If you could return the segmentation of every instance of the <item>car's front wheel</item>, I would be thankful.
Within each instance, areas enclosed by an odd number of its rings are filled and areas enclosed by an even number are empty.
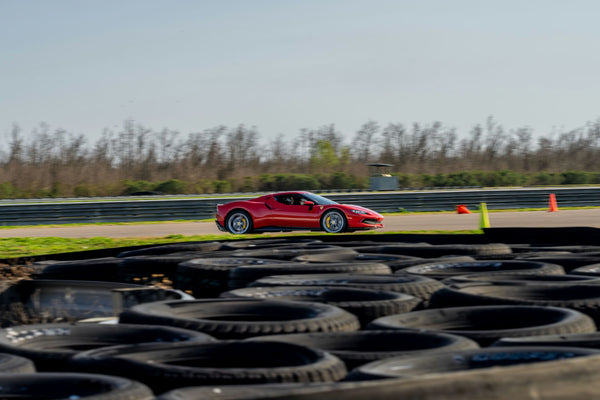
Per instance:
[[[345,231],[347,227],[347,221],[344,215],[340,211],[336,210],[331,210],[326,212],[323,216],[321,220],[321,228],[325,231],[329,233],[340,233]]]
[[[253,224],[252,219],[249,214],[245,211],[240,210],[230,213],[227,217],[225,223],[226,228],[230,233],[235,234],[242,234],[251,233]]]

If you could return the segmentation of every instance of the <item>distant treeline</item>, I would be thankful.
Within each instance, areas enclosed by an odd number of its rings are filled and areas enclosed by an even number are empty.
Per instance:
[[[13,126],[0,148],[0,198],[62,197],[81,196],[113,196],[148,191],[172,194],[247,192],[296,189],[319,190],[368,188],[369,167],[365,164],[374,162],[394,164],[390,172],[398,177],[400,188],[475,186],[559,185],[564,184],[600,184],[600,120],[586,124],[581,128],[535,136],[529,128],[506,130],[491,117],[485,123],[476,125],[467,133],[459,133],[441,123],[404,125],[392,123],[382,128],[376,121],[367,121],[354,135],[345,135],[330,124],[317,129],[301,129],[296,135],[288,137],[281,136],[264,143],[257,129],[241,125],[233,128],[221,126],[187,134],[167,129],[154,131],[132,121],[125,121],[122,128],[116,131],[106,129],[95,142],[89,143],[84,135],[77,135],[42,124],[27,135],[17,126]]]

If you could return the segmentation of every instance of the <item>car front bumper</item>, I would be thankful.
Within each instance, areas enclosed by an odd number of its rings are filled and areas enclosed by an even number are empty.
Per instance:
[[[372,218],[363,218],[359,219],[355,217],[351,217],[353,218],[348,218],[348,229],[364,230],[375,229],[383,228],[382,218],[380,219]]]

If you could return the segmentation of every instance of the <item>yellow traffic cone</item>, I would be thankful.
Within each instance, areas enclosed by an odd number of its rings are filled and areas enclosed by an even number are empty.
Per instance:
[[[486,203],[481,203],[480,206],[480,221],[479,228],[481,229],[486,228],[490,228],[490,224],[488,214],[487,207]]]

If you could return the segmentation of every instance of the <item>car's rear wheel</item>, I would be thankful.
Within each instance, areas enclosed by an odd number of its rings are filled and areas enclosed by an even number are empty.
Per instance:
[[[321,220],[321,226],[323,230],[329,233],[340,233],[345,231],[347,227],[347,221],[344,215],[338,210],[330,210],[325,212]]]
[[[245,211],[241,210],[237,210],[232,212],[227,216],[225,224],[226,228],[230,233],[235,234],[244,234],[252,232],[253,224],[252,219],[249,214]]]

